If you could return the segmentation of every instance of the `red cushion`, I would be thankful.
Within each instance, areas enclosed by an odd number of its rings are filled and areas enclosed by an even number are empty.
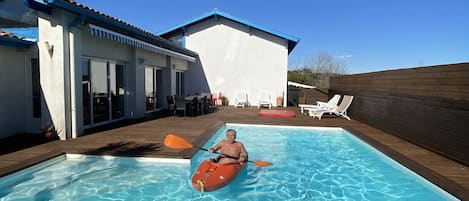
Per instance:
[[[266,110],[262,110],[259,112],[259,116],[272,117],[284,117],[291,118],[296,117],[296,116],[295,112],[288,110],[270,110],[264,109]]]

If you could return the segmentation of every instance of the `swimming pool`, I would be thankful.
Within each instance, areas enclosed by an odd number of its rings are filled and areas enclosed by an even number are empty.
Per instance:
[[[190,186],[190,175],[204,159],[216,156],[200,150],[191,160],[109,157],[71,155],[63,156],[6,177],[0,180],[0,200],[29,200],[33,198],[37,200],[121,200],[129,199],[136,200],[458,200],[449,194],[375,150],[343,129],[334,128],[287,127],[233,124],[227,124],[218,130],[204,147],[209,147],[222,139],[227,128],[234,128],[238,133],[238,140],[243,141],[250,155],[250,160],[260,160],[273,162],[273,166],[265,167],[247,166],[231,184],[215,192],[206,193],[202,196]]]

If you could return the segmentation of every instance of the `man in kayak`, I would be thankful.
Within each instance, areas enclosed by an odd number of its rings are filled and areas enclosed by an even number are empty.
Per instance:
[[[233,129],[228,129],[226,132],[226,140],[223,140],[208,150],[208,152],[212,153],[218,151],[216,150],[221,150],[221,155],[214,159],[211,159],[215,162],[223,164],[224,163],[229,163],[238,162],[242,164],[246,162],[248,159],[248,154],[242,142],[234,140],[236,139],[236,131]]]

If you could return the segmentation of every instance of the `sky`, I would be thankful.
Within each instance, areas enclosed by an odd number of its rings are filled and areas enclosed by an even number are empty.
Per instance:
[[[153,33],[157,33],[216,9],[259,25],[299,38],[301,40],[289,56],[289,69],[294,70],[310,64],[315,56],[320,53],[327,53],[345,65],[348,73],[359,73],[395,69],[465,62],[469,62],[469,0],[287,0],[135,0],[131,1],[115,0],[76,0],[76,1]]]

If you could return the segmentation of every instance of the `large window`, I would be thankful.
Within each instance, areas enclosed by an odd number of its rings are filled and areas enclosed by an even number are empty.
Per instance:
[[[82,60],[82,73],[83,115],[84,125],[94,126],[96,124],[110,122],[113,120],[119,119],[124,117],[124,95],[125,91],[124,82],[124,66],[113,61],[97,60]]]

